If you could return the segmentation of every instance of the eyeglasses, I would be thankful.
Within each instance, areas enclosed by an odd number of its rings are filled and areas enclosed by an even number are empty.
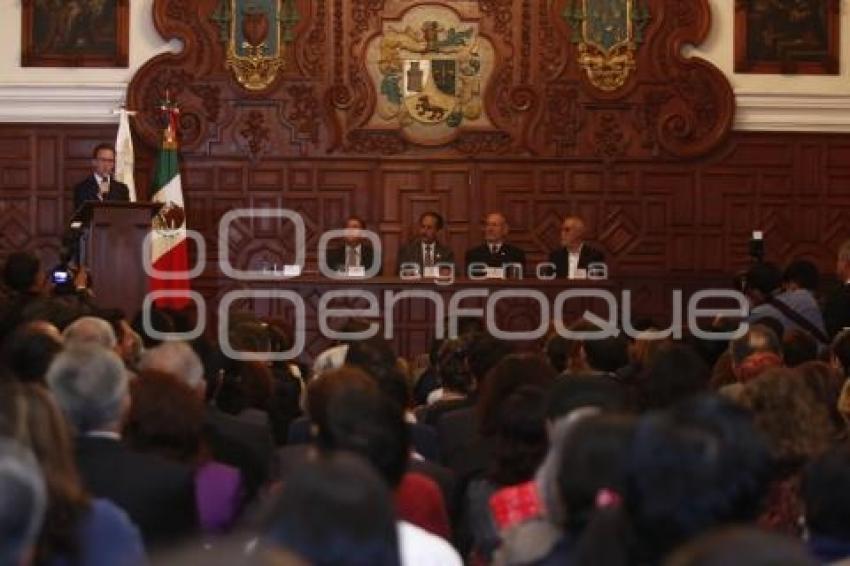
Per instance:
[[[114,158],[96,158],[97,161],[104,162],[112,163],[116,161],[115,160]]]

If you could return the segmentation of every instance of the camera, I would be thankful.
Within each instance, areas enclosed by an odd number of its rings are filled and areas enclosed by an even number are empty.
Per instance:
[[[59,286],[68,284],[72,282],[73,278],[70,268],[67,265],[61,264],[54,268],[50,273],[50,280],[54,285]]]

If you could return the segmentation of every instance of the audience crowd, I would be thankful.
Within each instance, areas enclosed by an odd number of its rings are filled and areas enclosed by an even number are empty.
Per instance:
[[[459,338],[433,341],[428,356],[404,361],[384,338],[325,345],[312,362],[232,361],[206,336],[190,342],[159,340],[145,332],[135,304],[105,310],[90,293],[50,286],[36,255],[14,252],[5,260],[0,308],[0,565],[274,564],[299,565],[697,565],[850,563],[850,284],[850,241],[838,251],[839,288],[826,292],[813,263],[792,261],[783,272],[771,263],[755,263],[738,282],[750,302],[747,332],[729,342],[660,338],[656,322],[641,320],[639,336],[570,341],[553,331],[538,345],[512,344],[487,334],[478,320],[463,319]],[[227,329],[234,349],[261,354],[287,350],[292,342],[285,324],[238,311]],[[153,309],[152,324],[159,332],[178,333],[193,326],[191,313]],[[741,320],[702,321],[715,329],[734,328]],[[572,330],[600,330],[586,320],[577,320]],[[361,330],[367,321],[350,320],[345,331]]]

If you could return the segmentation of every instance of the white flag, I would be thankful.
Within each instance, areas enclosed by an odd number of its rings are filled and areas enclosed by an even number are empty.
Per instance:
[[[115,147],[116,151],[115,160],[115,179],[127,185],[129,190],[130,201],[133,202],[137,201],[134,179],[134,153],[129,122],[129,113],[126,109],[122,108],[118,111],[120,115],[119,125]]]

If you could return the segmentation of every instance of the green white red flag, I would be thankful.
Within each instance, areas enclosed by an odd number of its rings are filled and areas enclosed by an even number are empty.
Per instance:
[[[167,277],[151,277],[150,286],[151,291],[166,290],[188,292],[178,297],[165,297],[155,300],[156,307],[180,309],[188,305],[190,301],[187,295],[190,288],[188,273],[188,251],[186,235],[186,219],[179,166],[177,134],[177,121],[178,109],[167,102],[163,107],[163,111],[167,113],[168,123],[164,131],[152,184],[151,201],[164,203],[153,222],[152,248],[152,265],[155,271],[176,272]]]

